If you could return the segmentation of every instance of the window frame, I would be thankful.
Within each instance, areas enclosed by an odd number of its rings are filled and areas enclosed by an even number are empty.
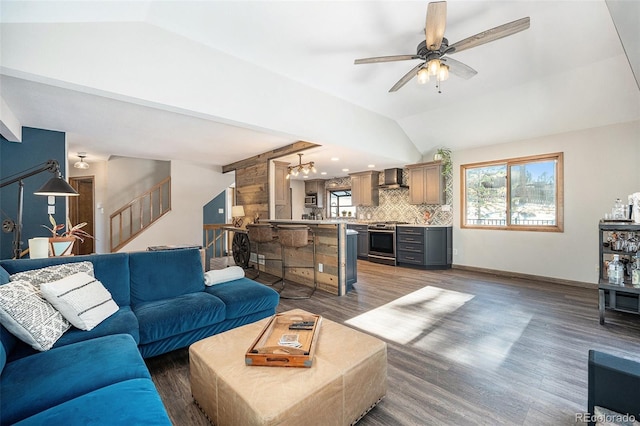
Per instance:
[[[563,176],[564,165],[563,152],[557,152],[546,154],[520,157],[466,164],[460,166],[460,176],[461,206],[460,227],[466,229],[481,229],[519,231],[552,232],[564,232],[564,174]],[[556,221],[556,225],[515,225],[511,223],[511,166],[545,161],[555,161],[555,187]],[[506,166],[506,225],[487,225],[467,224],[467,194],[466,171],[470,169],[492,166],[502,166]]]

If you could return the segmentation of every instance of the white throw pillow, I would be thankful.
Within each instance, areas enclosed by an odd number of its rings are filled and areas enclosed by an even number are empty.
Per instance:
[[[244,270],[238,266],[233,266],[218,270],[213,270],[207,271],[204,275],[205,281],[205,285],[209,286],[242,278],[245,276]]]
[[[40,289],[44,298],[57,308],[68,321],[77,328],[89,331],[120,309],[109,292],[100,281],[86,273],[80,272],[53,282],[40,284]]]
[[[0,286],[0,323],[11,333],[37,350],[42,351],[49,350],[55,343],[70,327],[69,323],[50,303],[43,299],[38,289],[27,281],[13,281]]]
[[[10,281],[20,280],[29,282],[38,288],[40,284],[55,281],[79,272],[84,272],[92,276],[94,276],[93,264],[87,260],[82,262],[74,262],[55,265],[33,270],[29,270],[13,274],[10,277]]]

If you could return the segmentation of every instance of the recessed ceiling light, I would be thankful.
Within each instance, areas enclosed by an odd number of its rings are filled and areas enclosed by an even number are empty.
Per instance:
[[[328,172],[322,172],[319,174],[324,175],[328,174],[326,173]]]
[[[343,168],[342,170],[343,172],[347,172],[350,170],[347,168]]]
[[[331,161],[339,161],[339,158],[337,157],[333,157],[332,156]]]
[[[371,168],[375,168],[375,165],[374,164],[370,164],[366,167]]]

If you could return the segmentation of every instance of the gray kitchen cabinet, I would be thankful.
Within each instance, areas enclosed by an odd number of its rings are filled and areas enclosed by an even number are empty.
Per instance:
[[[442,162],[429,162],[405,166],[408,172],[409,188],[409,204],[445,204],[445,182],[442,173]]]
[[[411,266],[426,269],[446,269],[451,268],[452,260],[452,227],[430,227],[408,226],[397,226],[397,264],[400,266]]]
[[[368,229],[368,225],[360,224],[348,224],[347,227],[358,232],[357,239],[357,257],[361,259],[368,259],[369,244]]]
[[[311,179],[309,180],[305,180],[305,191],[306,195],[310,195],[323,193],[325,189],[325,180],[321,179]]]
[[[379,172],[375,171],[368,171],[366,172],[362,172],[350,174],[351,180],[351,185],[352,205],[357,206],[378,206],[379,202]]]

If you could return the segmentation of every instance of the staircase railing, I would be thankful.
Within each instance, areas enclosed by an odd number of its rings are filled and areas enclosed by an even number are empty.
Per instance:
[[[164,215],[171,210],[171,178],[168,177],[144,193],[135,198],[112,214],[110,216],[110,248],[111,252],[115,252],[122,248],[139,234]]]
[[[226,238],[226,231],[223,227],[229,227],[229,224],[203,224],[203,230],[205,233],[205,247],[206,270],[211,270],[211,259],[220,259],[228,256],[231,248],[227,247],[228,242]]]

